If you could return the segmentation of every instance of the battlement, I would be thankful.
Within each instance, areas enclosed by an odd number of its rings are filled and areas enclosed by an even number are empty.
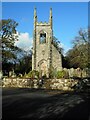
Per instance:
[[[45,22],[47,21],[44,22],[40,21],[42,22],[37,22],[36,25],[39,26],[48,26],[49,25],[50,27],[50,23]]]

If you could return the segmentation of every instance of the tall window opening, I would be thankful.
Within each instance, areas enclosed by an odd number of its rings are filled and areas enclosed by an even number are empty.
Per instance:
[[[41,33],[40,36],[40,42],[41,44],[46,43],[46,33]]]

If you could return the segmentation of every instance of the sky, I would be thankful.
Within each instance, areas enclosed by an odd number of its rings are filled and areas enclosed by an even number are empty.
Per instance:
[[[26,50],[28,50],[30,49],[32,45],[33,35],[33,19],[34,9],[36,6],[37,10],[37,16],[39,23],[40,21],[45,22],[45,21],[48,22],[49,20],[49,14],[50,8],[52,8],[53,20],[53,33],[55,37],[59,40],[60,40],[61,44],[64,49],[64,53],[66,53],[71,47],[72,49],[72,41],[78,34],[78,30],[79,32],[80,28],[86,29],[88,26],[88,2],[3,2],[2,5],[2,19],[14,19],[18,24],[19,22],[18,28],[17,26],[17,31],[22,34],[19,35],[19,41],[16,42],[16,45]]]

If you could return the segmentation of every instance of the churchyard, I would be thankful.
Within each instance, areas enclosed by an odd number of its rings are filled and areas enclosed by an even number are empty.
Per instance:
[[[38,16],[42,14],[37,14],[37,9],[33,7],[33,12],[27,5],[24,10],[25,5],[23,5],[23,9],[19,9],[19,11],[21,10],[20,15],[17,15],[20,12],[17,12],[16,15],[21,16],[22,11],[28,9],[31,13],[27,16],[31,17],[26,19],[26,23],[23,19],[24,25],[19,21],[21,26],[22,24],[21,30],[21,34],[17,29],[18,23],[12,19],[2,19],[0,22],[2,22],[2,26],[0,30],[2,37],[2,41],[1,45],[2,49],[2,53],[1,66],[2,70],[0,70],[0,93],[3,93],[0,97],[1,102],[0,103],[2,108],[0,117],[4,120],[19,120],[17,119],[24,120],[44,120],[48,119],[61,120],[90,120],[90,95],[89,97],[90,91],[90,52],[88,52],[90,49],[90,42],[88,41],[90,29],[84,28],[86,29],[81,28],[78,32],[74,38],[72,46],[70,45],[68,37],[72,36],[73,31],[68,28],[66,31],[66,25],[63,31],[59,31],[59,25],[63,26],[67,20],[63,19],[63,23],[60,23],[64,17],[67,16],[67,13],[57,22],[54,24],[58,24],[56,33],[59,37],[60,32],[65,34],[63,37],[66,37],[67,42],[62,38],[57,38],[54,34],[53,26],[53,22],[58,19],[61,14],[56,14],[60,8],[55,8],[52,13],[52,8],[49,9],[49,13],[48,22],[43,21],[39,21]],[[30,32],[33,31],[32,36],[32,41],[28,32],[22,33],[23,28],[23,27],[29,26]],[[64,49],[60,46],[64,45],[65,43],[68,49],[66,53],[64,53]],[[79,16],[75,18],[78,18],[85,21],[85,16],[81,19],[81,11]],[[79,26],[80,22],[77,26],[73,24],[75,28],[70,27],[75,31]],[[6,11],[7,16],[7,10],[11,11],[10,7],[14,4],[10,5]],[[69,28],[72,22],[74,23],[74,18],[73,21],[67,24]],[[48,8],[43,8],[45,13]],[[71,20],[72,16],[69,17],[69,13],[67,17]],[[57,18],[52,19],[55,14]],[[16,5],[15,11],[19,8]],[[28,28],[24,28],[25,32]],[[34,29],[30,28],[33,24],[33,28]],[[27,23],[29,19],[31,22]],[[21,3],[19,7],[21,8]],[[66,8],[66,4],[65,6],[64,10]],[[14,17],[14,13],[12,11],[13,15]],[[21,42],[18,44],[19,40]],[[20,44],[22,46],[17,46]],[[30,45],[27,47],[28,43]],[[83,12],[82,16],[85,13]],[[28,3],[28,5],[32,5]],[[76,12],[75,10],[72,12]],[[28,13],[28,11],[24,14]],[[33,22],[31,18],[33,18]],[[21,43],[25,41],[25,43]],[[43,13],[42,16],[43,19]],[[61,43],[64,42],[64,44]],[[59,3],[54,3],[57,4]],[[31,45],[32,42],[32,47]]]
[[[15,73],[10,76],[11,77],[2,77],[2,108],[3,106],[2,113],[2,118],[6,120],[9,119],[24,119],[28,120],[28,119],[32,120],[36,119],[37,120],[41,119],[42,120],[50,119],[61,120],[68,120],[66,119],[73,120],[89,120],[90,110],[89,102],[90,98],[89,96],[90,90],[90,84],[86,76],[86,73],[83,74],[82,79],[81,78],[81,73],[77,72],[78,77],[74,76],[73,75],[71,71],[71,77],[69,77],[63,78],[65,77],[59,78],[44,78],[42,79],[35,76],[35,78],[29,78],[30,76],[25,77],[25,76],[16,77]],[[75,72],[74,69],[70,69]],[[40,80],[44,80],[42,81],[40,83]]]

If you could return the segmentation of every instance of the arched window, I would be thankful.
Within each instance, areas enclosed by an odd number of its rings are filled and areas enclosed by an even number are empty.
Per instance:
[[[41,33],[40,36],[40,44],[46,43],[46,33]]]

